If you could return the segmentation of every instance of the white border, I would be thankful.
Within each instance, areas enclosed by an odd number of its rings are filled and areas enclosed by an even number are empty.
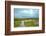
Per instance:
[[[28,6],[16,5],[11,5],[11,31],[20,31],[31,30],[42,30],[42,7],[40,6]],[[40,9],[39,12],[39,27],[20,27],[14,28],[14,8],[31,8]]]

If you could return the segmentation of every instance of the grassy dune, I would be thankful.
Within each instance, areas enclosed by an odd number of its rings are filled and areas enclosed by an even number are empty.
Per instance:
[[[37,18],[28,18],[22,19],[14,18],[14,27],[20,27],[21,21],[25,21],[24,22],[25,27],[31,27],[40,26],[38,24],[40,23],[36,23],[40,20]]]

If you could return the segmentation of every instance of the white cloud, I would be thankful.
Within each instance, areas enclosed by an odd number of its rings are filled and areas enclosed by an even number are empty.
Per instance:
[[[33,15],[32,14],[34,13],[33,10],[29,10],[29,14]]]
[[[19,12],[25,13],[29,13],[29,11],[27,10],[23,10]]]

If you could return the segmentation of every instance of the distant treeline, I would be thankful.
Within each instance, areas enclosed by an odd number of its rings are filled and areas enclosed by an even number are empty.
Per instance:
[[[14,18],[14,22],[16,20],[22,21],[20,20],[39,20],[39,18]]]

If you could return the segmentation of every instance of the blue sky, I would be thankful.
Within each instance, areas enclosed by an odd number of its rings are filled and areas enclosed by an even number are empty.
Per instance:
[[[39,16],[39,9],[33,9],[29,8],[31,9],[27,8],[14,8],[14,17],[17,18],[38,18]]]

